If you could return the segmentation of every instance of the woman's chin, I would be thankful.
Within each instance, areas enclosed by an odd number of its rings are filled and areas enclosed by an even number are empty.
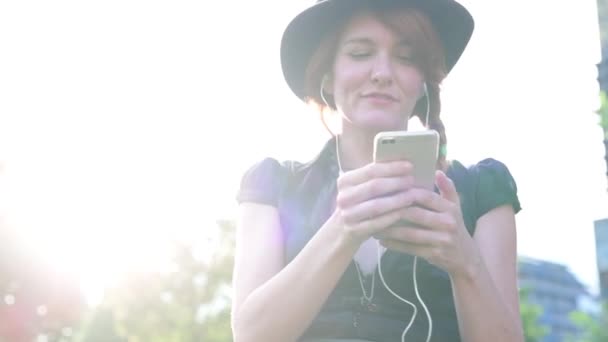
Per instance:
[[[367,120],[363,120],[359,126],[367,130],[375,132],[386,131],[392,131],[405,130],[407,127],[406,122],[400,120],[398,121],[393,118],[379,118],[377,117],[372,119]]]

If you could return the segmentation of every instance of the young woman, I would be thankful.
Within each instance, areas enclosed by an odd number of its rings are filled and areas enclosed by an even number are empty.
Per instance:
[[[294,18],[284,32],[281,49],[282,67],[287,84],[301,100],[317,104],[321,111],[333,110],[340,117],[341,131],[326,143],[316,158],[306,163],[265,158],[245,172],[238,196],[240,206],[235,263],[232,323],[235,342],[262,341],[523,341],[516,277],[516,242],[515,213],[520,210],[515,183],[504,163],[489,158],[467,168],[457,161],[446,161],[446,133],[440,117],[440,84],[462,54],[473,32],[473,21],[468,11],[454,0],[324,0],[318,2]],[[411,162],[376,163],[372,161],[373,138],[380,131],[406,130],[409,118],[416,116],[441,135],[435,191],[413,187]],[[404,220],[413,224],[394,226]]]

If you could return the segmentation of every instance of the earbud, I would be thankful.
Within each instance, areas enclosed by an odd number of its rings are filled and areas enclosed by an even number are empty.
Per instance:
[[[328,74],[325,74],[322,78],[320,87],[321,89],[321,91],[327,91],[325,90],[325,86],[326,82],[330,79],[329,78]]]
[[[320,96],[325,105],[329,108],[331,108],[331,107],[326,99],[324,94],[325,92],[325,84],[329,78],[329,77],[326,73],[322,78],[320,86]]]
[[[425,82],[423,82],[423,95],[426,101],[426,113],[425,117],[424,124],[425,127],[429,128],[429,124],[430,106],[430,101],[428,92],[427,83]]]

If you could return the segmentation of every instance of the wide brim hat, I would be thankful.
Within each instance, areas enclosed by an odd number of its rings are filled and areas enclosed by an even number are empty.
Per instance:
[[[440,39],[444,50],[447,72],[450,72],[461,56],[471,37],[474,27],[474,20],[466,8],[454,0],[320,0],[294,17],[284,31],[281,42],[280,55],[283,74],[286,81],[290,88],[299,98],[304,100],[307,95],[305,91],[305,74],[309,61],[320,44],[323,37],[335,27],[336,23],[351,15],[360,8],[377,8],[381,6],[400,7],[412,7],[420,10],[428,16]]]

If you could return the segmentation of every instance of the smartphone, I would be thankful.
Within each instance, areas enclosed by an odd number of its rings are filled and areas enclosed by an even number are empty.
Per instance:
[[[408,160],[413,166],[414,186],[428,189],[432,191],[435,185],[435,173],[437,165],[439,144],[439,133],[433,130],[426,130],[424,131],[390,131],[380,132],[375,136],[374,143],[374,155],[373,157],[375,162],[384,162],[400,160]]]

